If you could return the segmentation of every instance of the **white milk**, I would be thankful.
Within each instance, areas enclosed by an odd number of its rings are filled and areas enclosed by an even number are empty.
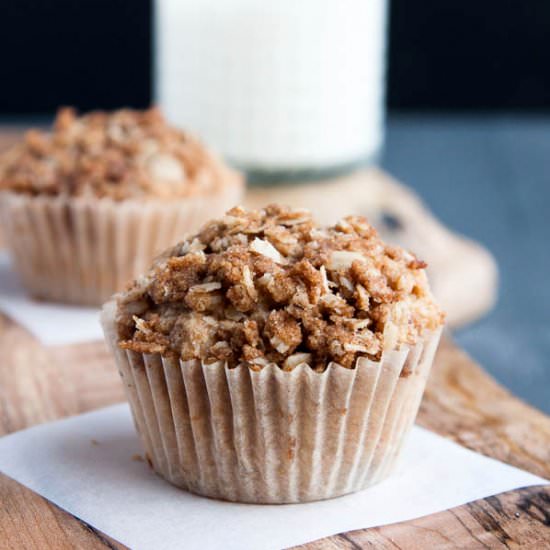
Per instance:
[[[372,157],[381,145],[383,132],[384,72],[386,21],[386,0],[156,0],[156,100],[173,123],[192,130],[229,159],[249,169],[277,170],[326,169]]]

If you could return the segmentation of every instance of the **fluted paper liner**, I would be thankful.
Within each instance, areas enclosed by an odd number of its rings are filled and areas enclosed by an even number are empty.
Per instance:
[[[110,301],[103,309],[102,322],[107,339],[114,352],[136,425],[148,458],[156,472],[175,485],[198,494],[227,500],[254,503],[293,503],[325,499],[360,490],[385,478],[391,473],[404,441],[415,419],[440,336],[441,330],[432,333],[415,346],[385,353],[378,363],[361,357],[352,370],[331,362],[323,373],[314,372],[309,365],[301,364],[288,373],[272,364],[256,372],[243,365],[230,369],[221,363],[203,364],[199,361],[180,361],[160,356],[121,350],[118,346],[114,318],[116,304]]]
[[[5,191],[0,194],[0,223],[17,270],[25,287],[34,297],[52,301],[93,305],[100,305],[129,281],[147,270],[155,256],[212,217],[222,214],[240,200],[243,191],[239,181],[225,186],[220,192],[206,196],[200,196],[171,201],[153,199],[145,201],[127,200],[116,202],[109,199],[57,196],[26,196]]]

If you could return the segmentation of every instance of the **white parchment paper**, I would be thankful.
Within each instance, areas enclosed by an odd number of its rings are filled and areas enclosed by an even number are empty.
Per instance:
[[[73,306],[39,301],[31,299],[22,287],[6,253],[0,253],[0,310],[19,323],[45,345],[65,345],[103,339],[103,335],[99,322],[99,308]]]
[[[298,505],[245,505],[217,501],[195,496],[175,488],[151,472],[146,464],[135,459],[141,451],[127,404],[122,404],[82,415],[35,427],[0,438],[0,470],[100,530],[135,550],[147,549],[164,550],[177,548],[194,549],[255,550],[284,548],[348,530],[382,525],[411,519],[440,511],[487,496],[521,487],[547,483],[541,478],[468,450],[422,428],[414,427],[403,455],[400,469],[394,476],[378,485],[362,492],[332,500]]]

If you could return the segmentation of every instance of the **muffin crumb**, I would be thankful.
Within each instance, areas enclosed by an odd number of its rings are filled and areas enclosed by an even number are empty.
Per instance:
[[[304,363],[321,372],[331,361],[352,369],[358,357],[378,360],[384,351],[415,344],[425,332],[437,329],[444,322],[444,316],[430,293],[425,272],[426,264],[402,249],[384,244],[373,227],[363,217],[347,217],[328,229],[317,226],[308,212],[271,205],[260,211],[247,211],[240,207],[233,208],[223,217],[204,226],[199,233],[176,245],[157,260],[148,274],[132,284],[125,293],[119,294],[117,321],[119,344],[123,349],[174,356],[184,360],[199,359],[207,363],[222,361],[233,367],[243,363],[256,370],[273,362],[288,371]]]
[[[51,132],[30,130],[22,142],[0,156],[0,188],[28,195],[57,195],[106,197],[116,201],[132,198],[155,197],[164,199],[186,197],[210,193],[230,181],[240,181],[240,177],[227,167],[192,136],[168,125],[157,107],[142,111],[123,109],[109,113],[97,111],[79,117],[72,108],[63,108],[58,113]]]

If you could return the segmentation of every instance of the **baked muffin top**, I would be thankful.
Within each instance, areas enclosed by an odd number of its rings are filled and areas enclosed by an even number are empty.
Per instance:
[[[78,117],[73,109],[65,108],[58,112],[51,132],[29,130],[22,142],[0,156],[0,188],[32,195],[61,195],[106,197],[116,200],[153,197],[168,199],[208,193],[227,183],[239,181],[240,177],[226,166],[193,137],[167,124],[159,110],[155,108],[143,111],[124,109],[109,113],[97,111]]]
[[[226,213],[225,217],[208,223],[200,232],[173,247],[156,260],[151,270],[117,297],[116,322],[120,347],[144,353],[158,353],[183,359],[200,359],[207,363],[222,360],[232,367],[242,363],[258,369],[272,362],[287,370],[303,362],[322,372],[331,361],[352,368],[358,356],[378,360],[383,350],[399,348],[403,344],[415,344],[425,331],[435,330],[444,322],[444,316],[429,291],[424,262],[405,250],[384,244],[373,227],[363,217],[347,217],[328,229],[315,225],[309,212],[271,205],[262,210],[249,212],[237,206]]]

